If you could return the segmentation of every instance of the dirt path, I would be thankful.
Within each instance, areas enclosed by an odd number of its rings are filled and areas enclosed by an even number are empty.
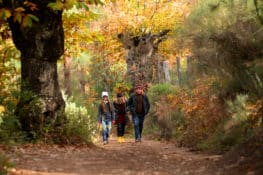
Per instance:
[[[110,138],[110,144],[104,146],[100,143],[95,147],[90,148],[84,147],[64,147],[54,146],[32,145],[22,147],[15,147],[9,151],[9,156],[12,157],[12,161],[16,163],[16,167],[12,171],[11,175],[90,175],[102,174],[107,175],[117,174],[126,175],[166,175],[170,174],[183,175],[222,175],[224,174],[222,169],[216,167],[216,161],[221,157],[216,155],[208,155],[193,153],[177,147],[171,143],[163,143],[156,141],[145,140],[141,143],[134,143],[134,139],[129,139],[124,143],[121,144],[117,143],[116,138]]]

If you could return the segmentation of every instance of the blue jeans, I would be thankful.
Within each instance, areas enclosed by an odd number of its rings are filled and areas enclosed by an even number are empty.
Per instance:
[[[112,126],[112,122],[111,121],[103,120],[102,121],[102,135],[103,141],[108,141],[108,138],[110,134]]]
[[[133,123],[134,125],[135,139],[138,140],[136,139],[141,139],[142,135],[143,125],[144,119],[144,115],[140,114],[135,114],[133,115],[132,116]]]

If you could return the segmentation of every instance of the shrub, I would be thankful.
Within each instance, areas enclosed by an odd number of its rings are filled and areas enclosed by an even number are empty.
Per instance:
[[[154,86],[149,90],[149,97],[152,104],[152,109],[150,113],[151,117],[147,120],[147,126],[150,128],[154,128],[154,131],[150,131],[153,133],[157,133],[158,137],[161,139],[163,138],[167,140],[171,139],[176,134],[178,130],[175,128],[181,128],[182,122],[183,124],[183,119],[182,114],[178,105],[178,96],[176,96],[178,88],[177,87],[170,84],[158,84]]]
[[[22,131],[20,123],[17,117],[13,114],[6,113],[6,114],[1,117],[2,121],[0,125],[0,140],[2,143],[11,144],[19,142],[21,143],[24,142],[25,138],[25,133]]]
[[[172,85],[168,83],[163,83],[165,84],[157,84],[151,87],[150,91],[148,92],[150,93],[148,93],[151,98],[163,96],[162,95],[176,94],[176,93],[178,89],[177,87]]]
[[[96,123],[86,108],[82,106],[78,106],[73,102],[71,102],[69,98],[67,101],[66,99],[66,107],[65,111],[67,118],[67,122],[64,127],[63,132],[64,136],[63,136],[66,142],[71,144],[90,143],[91,143],[94,138],[95,134],[95,129]]]
[[[13,165],[5,155],[3,155],[0,151],[0,174],[3,175],[7,175],[9,170],[9,169],[13,167]]]
[[[214,133],[207,139],[201,142],[198,147],[202,149],[207,149],[217,151],[225,151],[230,149],[231,147],[242,144],[245,141],[249,139],[254,137],[254,136],[262,126],[262,113],[263,106],[261,101],[253,102],[254,103],[249,102],[250,97],[245,94],[238,94],[234,101],[229,100],[225,103],[229,114],[229,117],[222,121],[217,127]]]
[[[2,112],[0,112],[0,141],[3,143],[10,144],[18,142],[24,142],[25,138],[25,133],[22,131],[21,126],[21,125],[18,118],[14,113],[17,103],[17,102],[19,91],[11,91],[8,96],[4,99],[4,106],[2,106]]]

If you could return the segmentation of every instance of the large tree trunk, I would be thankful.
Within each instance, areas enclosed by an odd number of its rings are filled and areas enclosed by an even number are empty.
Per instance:
[[[158,49],[159,43],[166,39],[166,34],[170,31],[166,30],[157,34],[153,34],[149,33],[147,34],[143,34],[140,36],[133,36],[129,34],[125,33],[119,34],[118,37],[123,44],[126,51],[127,74],[132,84],[141,83],[145,84],[148,83],[154,83],[161,81],[159,75],[160,67],[159,63],[160,61],[160,55],[158,55]],[[164,79],[164,75],[162,73],[162,79]]]
[[[31,11],[29,8],[25,7],[25,13],[29,13],[34,15],[39,18],[39,22],[34,22],[32,27],[26,27],[17,22],[14,22],[13,17],[8,20],[12,33],[13,40],[15,45],[21,52],[22,75],[21,88],[21,97],[16,112],[24,130],[30,133],[34,132],[37,133],[42,133],[42,127],[46,124],[61,123],[60,117],[64,117],[64,111],[65,103],[62,96],[58,82],[57,67],[57,61],[64,52],[64,35],[62,23],[62,11],[54,11],[48,8],[47,4],[53,1],[40,1],[36,0],[31,2],[36,4],[37,10]],[[15,7],[13,6],[23,6],[23,1],[14,1],[4,0],[5,6]]]

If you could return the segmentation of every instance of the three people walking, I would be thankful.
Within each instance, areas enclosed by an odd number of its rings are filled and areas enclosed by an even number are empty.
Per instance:
[[[130,111],[132,118],[134,128],[134,132],[135,142],[141,142],[142,137],[143,125],[145,117],[148,113],[150,108],[150,105],[148,97],[144,91],[144,87],[139,84],[134,86],[134,92],[130,96],[128,102],[125,99],[124,95],[121,93],[117,93],[117,100],[113,104],[113,106],[109,100],[108,92],[102,92],[102,100],[99,106],[98,111],[98,120],[99,124],[102,124],[102,136],[103,144],[107,144],[109,136],[111,131],[112,125],[116,123],[117,127],[117,138],[118,136],[117,142],[121,143],[125,142],[124,138],[125,130],[126,123],[128,118],[127,111]]]

